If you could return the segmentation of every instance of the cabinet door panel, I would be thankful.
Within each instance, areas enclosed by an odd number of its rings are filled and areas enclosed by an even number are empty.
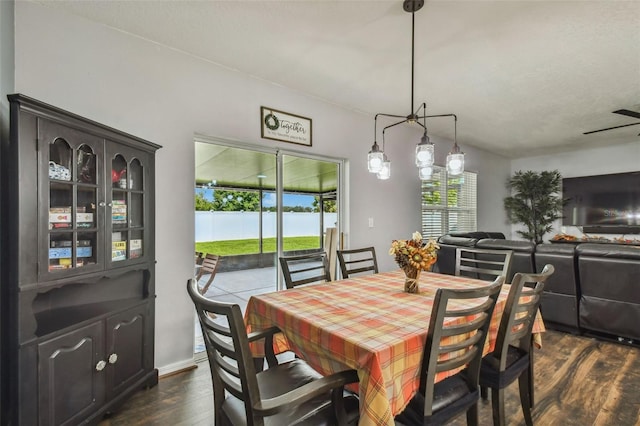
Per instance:
[[[145,351],[147,347],[145,330],[148,325],[147,304],[117,314],[107,319],[107,353],[106,357],[109,363],[107,378],[107,387],[109,396],[116,395],[130,383],[136,380],[152,366],[145,366]]]
[[[40,425],[74,425],[103,405],[105,381],[104,371],[98,371],[97,367],[104,353],[104,343],[103,322],[97,322],[40,344],[38,348],[39,361]]]
[[[47,279],[60,278],[80,272],[89,272],[102,269],[104,265],[104,246],[103,233],[98,230],[103,227],[104,219],[103,159],[104,155],[104,139],[45,119],[38,119],[39,155],[39,190],[43,202],[39,204],[41,235],[48,235],[47,241],[40,247],[39,275]]]
[[[123,266],[130,263],[143,261],[148,259],[149,236],[151,231],[150,211],[149,206],[150,201],[148,193],[152,186],[149,182],[152,165],[152,157],[146,152],[106,141],[106,159],[107,171],[111,176],[107,184],[107,206],[111,209],[107,211],[107,250],[111,251],[111,256],[107,256],[111,266]]]

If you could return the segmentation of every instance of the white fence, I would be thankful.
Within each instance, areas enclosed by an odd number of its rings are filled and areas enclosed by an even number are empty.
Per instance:
[[[217,212],[195,211],[195,242],[201,242],[259,238],[259,212]],[[289,212],[283,214],[283,233],[284,237],[319,235],[320,213]],[[276,212],[263,212],[263,238],[276,238]],[[335,227],[337,222],[337,213],[324,213],[324,231],[329,227]]]

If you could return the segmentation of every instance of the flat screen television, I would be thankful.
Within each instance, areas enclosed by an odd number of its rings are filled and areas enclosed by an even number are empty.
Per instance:
[[[583,226],[583,232],[620,234],[640,233],[640,171],[636,172],[588,176],[563,179],[562,184],[563,198],[568,199],[563,209],[563,226]]]

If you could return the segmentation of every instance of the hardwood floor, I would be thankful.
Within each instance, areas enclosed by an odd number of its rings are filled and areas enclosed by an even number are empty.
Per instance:
[[[534,424],[542,426],[553,425],[571,426],[600,425],[622,426],[640,425],[640,349],[554,331],[547,331],[543,338],[543,348],[536,350],[535,367],[536,406],[533,411]],[[115,414],[101,422],[99,426],[138,425],[213,425],[211,385],[207,361],[198,364],[197,369],[162,378],[156,387],[138,392]],[[516,383],[506,391],[507,425],[524,425]],[[491,425],[491,405],[488,400],[479,403],[480,425]],[[452,425],[467,425],[463,415],[455,421]]]

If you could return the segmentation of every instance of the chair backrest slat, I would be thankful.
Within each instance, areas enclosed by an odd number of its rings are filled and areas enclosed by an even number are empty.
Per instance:
[[[373,246],[361,248],[353,249],[338,250],[337,255],[341,270],[342,278],[347,278],[367,272],[378,273],[378,267],[375,249]]]
[[[286,287],[290,289],[300,285],[308,284],[318,282],[327,282],[331,281],[328,259],[326,253],[323,251],[314,253],[302,255],[280,257],[279,259]]]
[[[493,280],[498,276],[503,275],[505,278],[509,276],[513,254],[513,250],[503,250],[485,249],[458,247],[456,250],[456,256],[455,275],[460,276],[467,276],[484,280]]]

